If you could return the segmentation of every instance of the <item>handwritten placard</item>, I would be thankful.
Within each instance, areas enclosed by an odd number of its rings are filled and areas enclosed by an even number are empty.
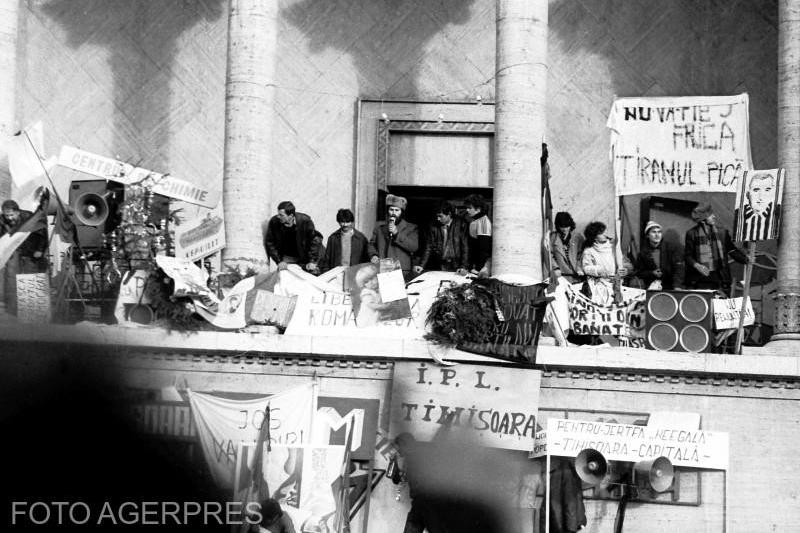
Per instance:
[[[47,273],[35,273],[33,274],[19,274],[16,276],[17,290],[17,315],[20,320],[25,322],[46,323],[50,321],[51,313],[50,291],[49,278]]]
[[[536,414],[538,409],[541,372],[533,369],[494,367],[461,364],[456,367],[437,367],[425,363],[395,362],[390,421],[390,433],[393,437],[408,431],[419,441],[430,441],[444,424],[449,423],[469,431],[483,446],[528,451],[533,448],[536,426]]]
[[[737,181],[751,166],[748,114],[749,100],[746,93],[732,96],[698,97],[621,98],[614,101],[607,124],[611,131],[613,170],[617,196],[635,194],[654,194],[678,192],[735,192]]]
[[[633,347],[643,346],[645,309],[644,304],[647,292],[637,289],[623,288],[623,301],[619,304],[602,305],[592,301],[580,293],[580,283],[565,287],[569,310],[569,327],[576,335],[608,335],[625,337],[629,339],[641,339],[641,343],[627,344]]]
[[[632,425],[624,424],[563,419],[549,419],[547,427],[547,452],[551,455],[575,457],[584,449],[594,449],[602,453],[607,460],[636,462],[664,456],[676,466],[726,470],[729,463],[729,437],[727,433],[688,429]]]
[[[741,314],[742,302],[742,297],[727,299],[713,299],[712,303],[714,314],[714,321],[716,330],[734,329],[738,328]],[[748,298],[743,325],[748,326],[753,325],[755,320],[754,313],[751,300]]]

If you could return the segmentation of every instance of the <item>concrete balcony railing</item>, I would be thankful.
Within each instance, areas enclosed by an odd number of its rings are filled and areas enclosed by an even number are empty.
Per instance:
[[[166,353],[187,352],[227,355],[262,354],[266,356],[287,357],[362,359],[413,359],[496,364],[502,360],[441,346],[420,339],[394,339],[291,335],[280,334],[272,327],[251,327],[239,332],[203,331],[187,333],[170,331],[157,327],[128,327],[97,324],[85,322],[74,325],[51,325],[26,324],[10,318],[0,321],[0,338],[3,342],[28,343],[51,343],[75,345],[107,346],[109,358],[125,351],[158,351]],[[661,374],[687,374],[776,378],[800,378],[800,350],[777,352],[769,347],[745,347],[742,355],[724,354],[664,352],[643,349],[615,347],[560,347],[552,345],[550,338],[543,338],[537,350],[536,364],[546,369],[642,372]]]

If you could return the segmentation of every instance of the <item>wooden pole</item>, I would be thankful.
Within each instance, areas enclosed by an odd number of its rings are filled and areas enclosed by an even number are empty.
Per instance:
[[[364,511],[362,533],[368,533],[368,527],[370,504],[372,489],[372,477],[374,473],[374,456],[369,459],[368,466],[367,484],[365,494]]]
[[[747,243],[748,251],[748,263],[745,267],[745,272],[742,305],[740,311],[740,316],[737,331],[735,350],[734,354],[741,354],[741,349],[743,338],[743,333],[745,313],[749,299],[749,292],[753,266],[755,259],[756,243],[752,241]]]
[[[548,2],[544,0],[496,0],[496,55],[495,78],[496,96],[493,218],[494,222],[492,258],[492,275],[524,274],[539,280],[543,279],[541,254],[542,230],[541,171],[542,140],[545,136],[546,112]]]
[[[228,32],[228,60],[226,82],[225,135],[223,181],[223,204],[226,234],[226,247],[223,251],[223,261],[226,266],[247,266],[260,270],[265,269],[268,261],[263,245],[261,226],[265,220],[275,209],[271,201],[272,162],[276,64],[277,60],[278,3],[273,0],[230,0]]]

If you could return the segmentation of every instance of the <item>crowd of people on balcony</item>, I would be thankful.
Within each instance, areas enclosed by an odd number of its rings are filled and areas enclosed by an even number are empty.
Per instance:
[[[422,242],[419,227],[405,218],[408,205],[406,198],[389,194],[385,201],[386,221],[378,221],[370,239],[355,228],[355,217],[350,209],[340,209],[335,217],[340,228],[329,236],[325,247],[309,216],[296,211],[291,201],[280,202],[277,213],[269,222],[264,244],[269,257],[282,269],[291,263],[301,264],[308,272],[319,274],[338,266],[349,266],[369,262],[376,263],[382,259],[393,259],[401,267],[405,280],[429,270],[457,272],[463,275],[489,276],[491,267],[492,225],[487,212],[487,201],[478,195],[470,195],[463,202],[465,215],[459,214],[452,202],[444,201],[436,209],[434,223]],[[695,225],[686,232],[683,254],[674,243],[664,241],[664,228],[656,221],[647,221],[638,253],[624,257],[602,221],[592,221],[579,233],[570,212],[557,212],[554,221],[555,230],[549,237],[552,270],[548,275],[563,278],[571,284],[581,283],[583,293],[597,303],[605,305],[611,303],[622,285],[656,290],[689,289],[709,289],[728,293],[732,280],[727,256],[743,264],[747,262],[747,256],[735,246],[728,231],[717,224],[717,216],[710,205],[700,205],[691,213]]]
[[[454,205],[447,201],[441,203],[434,214],[437,222],[427,234],[427,238],[422,242],[418,225],[407,220],[405,216],[409,204],[406,198],[390,194],[385,199],[386,220],[378,221],[370,239],[355,228],[354,213],[349,209],[339,209],[335,218],[340,227],[328,237],[327,246],[322,246],[322,238],[309,216],[296,210],[292,202],[285,201],[278,204],[278,212],[268,222],[264,245],[268,257],[276,263],[280,271],[290,264],[298,264],[311,273],[320,274],[339,266],[346,267],[368,262],[377,263],[383,259],[392,259],[398,264],[406,281],[426,270],[457,272],[464,275],[489,276],[491,267],[492,225],[487,213],[487,201],[478,195],[470,195],[464,201],[466,217],[459,216]]]

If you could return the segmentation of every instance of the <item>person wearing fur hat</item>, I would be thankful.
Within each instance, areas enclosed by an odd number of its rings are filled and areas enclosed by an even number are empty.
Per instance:
[[[719,290],[728,294],[731,283],[731,275],[727,258],[728,254],[739,263],[746,264],[748,260],[746,255],[734,245],[729,232],[725,229],[717,227],[717,217],[710,204],[705,204],[693,209],[692,218],[697,224],[686,232],[684,253],[685,265],[685,284],[687,289],[706,289]]]
[[[390,194],[386,196],[387,221],[378,223],[369,242],[368,252],[372,262],[376,263],[381,259],[391,258],[399,261],[404,277],[407,281],[412,277],[413,256],[418,250],[419,245],[418,238],[418,229],[416,225],[405,220],[404,215],[407,205],[407,199]]]
[[[663,240],[662,226],[654,221],[648,221],[644,231],[644,237],[640,251],[637,255],[635,275],[643,281],[645,288],[652,290],[671,290],[675,288],[675,281],[681,265],[680,255],[673,245]]]

